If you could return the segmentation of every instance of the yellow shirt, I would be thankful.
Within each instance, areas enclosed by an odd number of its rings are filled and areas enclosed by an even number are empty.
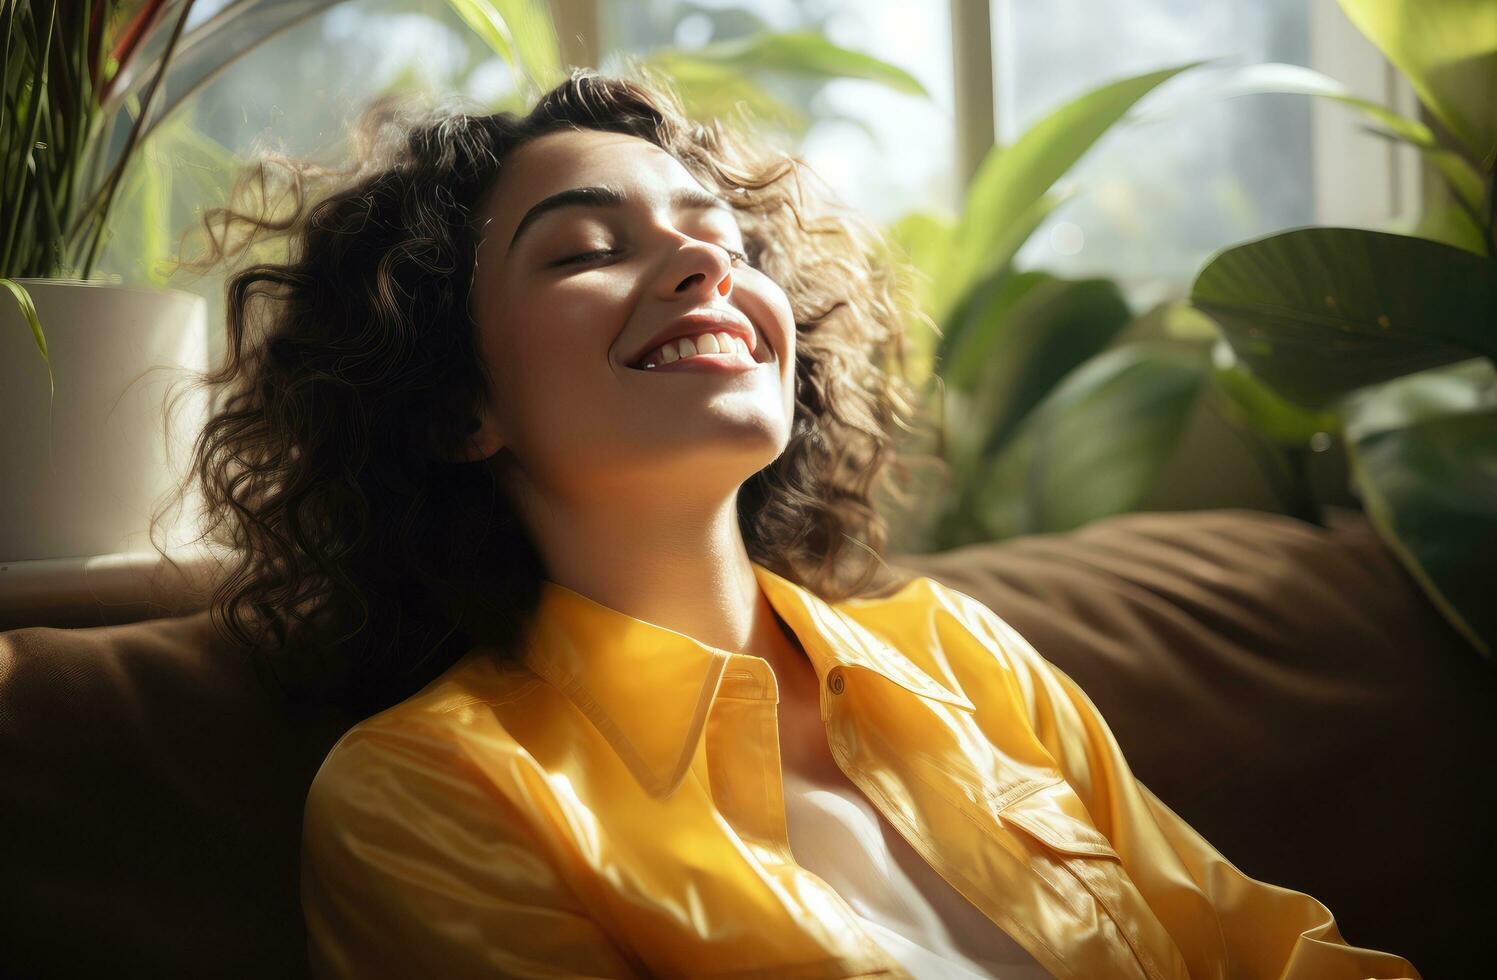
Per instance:
[[[304,812],[302,892],[313,970],[320,977],[722,977],[791,980],[910,975],[872,939],[837,892],[795,862],[787,841],[772,671],[762,658],[725,651],[619,612],[548,580],[519,664],[479,645],[415,696],[356,724],[334,745],[313,781]],[[1109,728],[1087,695],[985,605],[924,576],[890,596],[832,603],[755,563],[760,589],[812,659],[830,751],[841,769],[927,862],[1056,977],[1084,980],[1353,980],[1421,977],[1399,956],[1345,944],[1327,907],[1309,895],[1247,877],[1135,778]]]

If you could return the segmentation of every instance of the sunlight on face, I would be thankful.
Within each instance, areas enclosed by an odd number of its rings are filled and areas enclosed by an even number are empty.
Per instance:
[[[788,298],[776,283],[744,262],[731,260],[728,250],[744,251],[744,237],[731,208],[704,206],[705,189],[678,160],[653,143],[633,136],[585,130],[549,134],[527,143],[508,158],[487,201],[473,300],[482,356],[490,375],[490,404],[473,455],[482,459],[505,447],[528,480],[552,494],[575,495],[694,486],[707,493],[737,486],[775,459],[788,443],[794,407],[795,326]],[[662,329],[683,314],[706,309],[742,315],[756,334],[759,364],[734,374],[685,369],[654,373],[628,366]],[[617,203],[572,197],[558,206],[547,198],[585,187],[617,191]]]

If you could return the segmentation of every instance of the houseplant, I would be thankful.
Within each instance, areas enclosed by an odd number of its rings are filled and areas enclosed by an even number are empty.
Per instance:
[[[929,374],[927,394],[945,419],[941,452],[951,478],[919,533],[920,550],[943,550],[968,541],[1069,530],[1096,519],[1132,510],[1149,494],[1165,464],[1176,454],[1189,417],[1203,399],[1244,441],[1284,513],[1317,524],[1322,519],[1307,473],[1308,455],[1323,448],[1336,428],[1333,415],[1290,405],[1226,357],[1216,324],[1181,298],[1167,299],[1142,312],[1132,311],[1116,284],[1107,278],[1067,279],[1038,269],[1018,270],[1013,258],[1044,219],[1078,190],[1057,183],[1112,127],[1160,122],[1190,106],[1249,93],[1310,94],[1347,103],[1382,123],[1396,118],[1377,105],[1357,99],[1332,79],[1296,65],[1253,65],[1205,75],[1206,62],[1193,62],[1107,83],[1057,107],[1008,146],[995,146],[981,162],[957,219],[929,213],[907,214],[891,230],[926,281],[922,305],[929,320],[911,331],[923,341]],[[1192,95],[1140,113],[1138,104],[1170,79],[1188,72],[1197,77]]]
[[[1339,0],[1347,15],[1409,80],[1425,112],[1426,119],[1381,118],[1386,136],[1413,144],[1428,163],[1438,192],[1410,235],[1351,228],[1298,228],[1226,249],[1211,259],[1195,279],[1190,300],[1217,323],[1241,373],[1257,378],[1286,404],[1331,415],[1346,444],[1353,487],[1381,536],[1454,628],[1490,661],[1497,625],[1489,594],[1497,573],[1497,250],[1494,246],[1497,191],[1497,18],[1489,5],[1461,0]]]
[[[1294,65],[1255,65],[1231,71],[1205,98],[1279,92],[1333,99],[1364,113],[1377,134],[1417,146],[1435,183],[1413,236],[1346,229],[1299,229],[1224,251],[1206,264],[1185,301],[1171,300],[1135,317],[1108,279],[1070,281],[1011,265],[1018,248],[1064,196],[1051,186],[1133,103],[1182,66],[1105,85],[1055,110],[1011,146],[994,148],[978,170],[959,218],[910,214],[892,230],[926,276],[927,347],[932,398],[952,422],[943,452],[953,480],[927,518],[921,549],[938,550],[973,540],[1066,529],[1131,508],[1147,490],[1197,398],[1209,396],[1254,444],[1269,481],[1280,485],[1285,512],[1314,522],[1320,517],[1306,474],[1307,456],[1338,437],[1345,441],[1352,483],[1376,527],[1456,628],[1485,656],[1497,623],[1481,592],[1497,577],[1497,393],[1493,242],[1497,21],[1483,5],[1457,1],[1340,0],[1347,14],[1413,84],[1431,118],[1410,120],[1355,96],[1333,79]],[[1342,298],[1339,309],[1327,310],[1326,296]]]
[[[193,23],[195,0],[86,0],[76,3],[13,0],[0,5],[0,38],[4,44],[0,86],[0,344],[0,459],[20,478],[0,482],[0,558],[9,561],[95,556],[143,548],[153,503],[173,486],[171,457],[207,416],[200,392],[167,404],[157,372],[201,371],[207,367],[206,304],[202,297],[177,289],[134,287],[94,273],[102,244],[111,238],[111,216],[129,173],[138,188],[143,173],[134,163],[152,135],[190,95],[234,61],[286,28],[331,6],[336,0],[230,0]],[[165,407],[172,436],[164,443],[159,436]],[[146,170],[146,183],[163,178]]]
[[[911,330],[923,349],[927,393],[943,421],[941,454],[951,482],[938,493],[912,548],[936,552],[973,541],[1075,527],[1091,519],[1131,509],[1175,444],[1209,372],[1198,343],[1128,341],[1138,326],[1171,314],[1164,308],[1136,317],[1115,282],[1101,278],[1069,280],[1038,270],[1018,271],[1013,260],[1034,229],[1075,190],[1055,186],[1100,138],[1125,119],[1137,103],[1167,81],[1203,63],[1190,62],[1103,84],[1052,110],[1010,145],[993,147],[979,165],[955,221],[932,213],[912,213],[893,225],[893,236],[921,274],[923,320]],[[1067,479],[1067,468],[1090,466],[1094,480]],[[1127,439],[1098,439],[1098,418]],[[1052,421],[1063,428],[1080,419],[1080,430],[1056,439]],[[1059,441],[1067,445],[1062,453],[1047,450]]]
[[[135,289],[91,279],[111,203],[174,48],[179,43],[193,2],[185,0],[176,11],[167,3],[48,3],[20,0],[4,5],[0,33],[4,40],[3,102],[0,107],[0,283],[10,297],[0,318],[0,454],[16,478],[0,484],[0,559],[66,558],[129,550],[147,504],[167,487],[163,456],[170,451],[154,437],[161,417],[161,398],[142,377],[160,366],[203,366],[206,355],[205,309],[202,299],[180,291]],[[132,71],[146,45],[164,40],[164,52],[142,100],[136,97]],[[119,109],[134,111],[123,152],[110,164],[108,149]],[[60,376],[63,400],[55,399]]]

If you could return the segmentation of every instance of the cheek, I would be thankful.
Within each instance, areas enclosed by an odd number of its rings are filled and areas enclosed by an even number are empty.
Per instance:
[[[626,322],[623,304],[599,283],[578,283],[512,299],[504,309],[489,355],[494,377],[500,381],[499,408],[517,437],[530,442],[522,433],[544,434],[548,440],[567,439],[574,428],[597,428],[597,420],[616,413],[614,371],[610,358]]]
[[[610,354],[627,322],[623,302],[602,283],[579,283],[556,287],[518,301],[505,311],[505,320],[512,334],[510,343],[517,371],[535,383],[577,379],[596,379],[596,372],[608,370]]]
[[[752,293],[755,302],[763,313],[776,324],[780,340],[784,347],[785,360],[793,364],[797,333],[793,310],[789,300],[782,288],[772,280],[763,277]]]

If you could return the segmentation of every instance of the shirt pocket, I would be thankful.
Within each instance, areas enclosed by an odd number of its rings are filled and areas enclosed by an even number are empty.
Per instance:
[[[1154,980],[1187,976],[1177,955],[1171,956],[1173,945],[1135,885],[1111,841],[1094,826],[1086,808],[1069,783],[1062,778],[1020,798],[998,811],[999,820],[1014,833],[1029,840],[1035,855],[1032,869],[1049,883],[1075,915],[1074,927],[1099,929],[1115,937],[1117,948],[1134,961],[1127,973],[1119,971],[1117,975],[1141,976]]]
[[[998,815],[1000,821],[1027,834],[1051,850],[1070,856],[1099,858],[1121,864],[1121,858],[1105,835],[1099,832],[1087,818],[1074,814],[1073,810],[1085,807],[1063,780],[1043,786],[1000,809]]]

